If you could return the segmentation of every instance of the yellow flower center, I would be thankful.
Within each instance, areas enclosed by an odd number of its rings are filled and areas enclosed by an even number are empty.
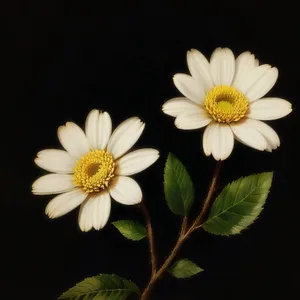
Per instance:
[[[240,92],[236,89],[232,87],[228,86],[216,86],[206,94],[206,97],[204,101],[205,108],[215,121],[222,123],[229,123],[238,121],[245,116],[249,106],[248,100],[245,95]]]
[[[115,167],[115,163],[113,158],[111,154],[105,150],[92,150],[78,160],[74,168],[74,172],[73,179],[75,186],[79,187],[87,193],[96,193],[101,191],[107,188],[111,179],[114,177]]]

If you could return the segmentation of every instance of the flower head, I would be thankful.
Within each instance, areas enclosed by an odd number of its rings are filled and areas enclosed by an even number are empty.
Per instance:
[[[278,69],[266,64],[260,65],[254,55],[249,52],[242,53],[236,59],[229,48],[217,48],[213,53],[209,62],[200,52],[194,49],[187,53],[187,63],[191,75],[181,74],[176,74],[173,79],[176,87],[185,97],[172,98],[163,105],[163,112],[175,118],[175,126],[180,129],[187,130],[197,129],[206,126],[203,137],[203,145],[204,153],[208,156],[212,154],[216,160],[225,160],[232,152],[235,139],[250,147],[261,151],[265,150],[270,152],[281,144],[276,132],[268,125],[260,120],[272,120],[281,118],[289,114],[292,110],[291,105],[288,101],[278,98],[262,98],[274,85],[278,76]]]
[[[74,123],[69,122],[58,128],[58,137],[65,150],[49,149],[40,151],[37,155],[35,162],[38,166],[52,173],[41,177],[32,184],[32,192],[37,195],[60,194],[49,202],[46,208],[46,214],[51,218],[57,218],[69,212],[80,205],[79,220],[79,226],[82,231],[88,231],[94,228],[98,230],[104,227],[109,218],[111,206],[111,198],[120,203],[127,205],[133,205],[142,201],[142,190],[136,181],[128,176],[138,173],[152,165],[159,158],[159,151],[152,149],[141,149],[127,153],[137,141],[143,132],[145,124],[136,117],[128,119],[122,123],[112,132],[112,122],[108,113],[92,110],[86,119],[85,132]]]

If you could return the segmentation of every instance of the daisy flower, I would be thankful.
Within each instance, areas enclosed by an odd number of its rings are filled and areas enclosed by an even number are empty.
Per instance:
[[[176,74],[173,79],[176,87],[185,97],[172,98],[163,105],[163,112],[175,118],[175,126],[180,129],[187,130],[197,129],[206,126],[203,136],[203,145],[204,153],[208,156],[212,154],[216,160],[225,160],[232,152],[235,139],[250,147],[261,151],[265,150],[270,152],[281,144],[276,132],[268,125],[261,121],[279,119],[289,114],[292,110],[290,103],[284,99],[271,97],[263,98],[274,85],[278,77],[278,69],[267,64],[259,65],[259,61],[249,52],[242,53],[235,59],[234,55],[229,48],[217,48],[213,53],[209,61],[198,51],[193,49],[187,53],[187,63],[191,76],[186,74]]]
[[[96,110],[92,110],[86,119],[85,132],[75,123],[69,122],[58,128],[58,138],[65,150],[51,149],[43,150],[38,153],[35,162],[38,166],[52,173],[41,177],[32,184],[32,193],[38,195],[60,194],[49,202],[46,208],[46,214],[51,218],[56,218],[66,214],[80,205],[79,218],[79,226],[82,231],[88,231],[94,228],[98,230],[104,227],[109,218],[111,207],[111,198],[122,204],[129,205],[137,204],[142,201],[142,192],[140,186],[135,180],[128,176],[138,173],[152,165],[159,158],[159,152],[154,149],[141,149],[127,153],[140,137],[146,125],[136,117],[130,118],[122,123],[112,132],[112,124],[110,116],[107,112],[100,112]]]

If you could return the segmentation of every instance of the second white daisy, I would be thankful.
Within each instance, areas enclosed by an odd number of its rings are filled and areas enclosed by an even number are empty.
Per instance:
[[[163,105],[163,112],[175,118],[175,127],[185,130],[197,129],[206,126],[203,137],[203,148],[206,155],[212,155],[217,160],[224,160],[231,154],[235,139],[255,149],[271,151],[280,145],[279,137],[275,131],[261,120],[272,120],[284,117],[292,111],[290,103],[284,99],[276,98],[262,98],[274,85],[278,76],[278,69],[266,64],[260,66],[257,59],[249,52],[241,53],[236,60],[230,48],[217,48],[213,53],[209,62],[199,51],[193,49],[187,53],[187,63],[191,75],[179,74],[174,75],[174,83],[177,88],[185,97],[172,98]]]
[[[79,220],[79,226],[82,231],[88,231],[94,228],[98,230],[104,227],[109,218],[111,206],[111,197],[118,202],[127,205],[134,205],[142,201],[142,192],[138,183],[128,176],[138,173],[152,165],[159,158],[159,152],[154,149],[141,149],[125,154],[137,141],[143,132],[145,125],[139,118],[135,117],[129,119],[120,124],[112,134],[112,122],[108,113],[92,110],[86,119],[85,132],[76,124],[69,122],[58,128],[58,137],[65,150],[49,149],[38,152],[35,162],[38,166],[53,173],[41,177],[33,183],[32,192],[37,195],[60,194],[49,202],[46,208],[46,214],[51,218],[57,218],[67,213],[80,205]]]

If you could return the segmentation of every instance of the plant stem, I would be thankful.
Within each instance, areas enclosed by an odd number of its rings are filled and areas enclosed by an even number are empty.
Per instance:
[[[151,262],[152,272],[151,279],[153,276],[156,272],[157,264],[155,248],[154,241],[154,237],[153,232],[150,215],[148,210],[144,202],[141,202],[140,207],[145,217],[146,222],[147,226],[147,233],[149,244],[149,249]]]
[[[170,254],[166,259],[162,266],[160,267],[158,271],[153,272],[153,267],[152,270],[152,275],[150,280],[141,297],[141,300],[149,300],[150,295],[157,281],[160,277],[166,270],[170,264],[176,256],[179,250],[184,242],[190,235],[194,230],[196,230],[203,220],[209,208],[212,197],[215,190],[218,177],[220,172],[221,162],[217,162],[213,175],[211,183],[201,211],[200,213],[188,230],[187,225],[188,218],[185,216],[183,219],[180,233],[177,242],[174,247]],[[149,242],[151,243],[149,238]],[[152,238],[153,240],[153,235]],[[149,233],[148,236],[149,237]]]
[[[187,217],[184,217],[183,220],[180,233],[177,242],[172,251],[165,261],[163,265],[161,267],[151,278],[141,297],[141,300],[149,300],[150,293],[151,293],[156,283],[156,282],[166,269],[175,257],[183,242],[185,238],[185,233],[187,222]]]
[[[208,210],[209,209],[213,194],[214,194],[216,186],[217,181],[219,176],[221,165],[221,161],[217,161],[215,168],[210,186],[206,197],[203,204],[202,209],[200,213],[186,234],[188,235],[198,228],[200,228],[197,226],[200,226]]]

